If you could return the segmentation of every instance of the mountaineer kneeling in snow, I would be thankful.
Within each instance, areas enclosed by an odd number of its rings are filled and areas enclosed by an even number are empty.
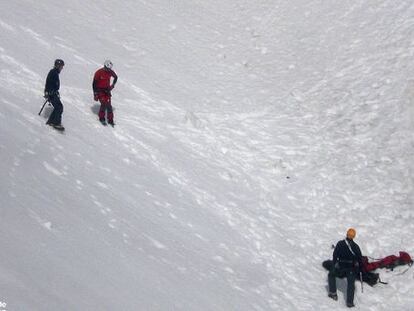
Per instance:
[[[359,268],[362,267],[362,255],[359,247],[353,240],[356,235],[355,229],[351,228],[347,232],[346,239],[339,241],[336,246],[333,253],[333,267],[328,275],[329,292],[328,296],[334,300],[338,300],[336,285],[336,277],[342,278],[347,277],[347,296],[346,303],[348,307],[354,307],[354,302],[355,282],[356,276],[359,272]]]

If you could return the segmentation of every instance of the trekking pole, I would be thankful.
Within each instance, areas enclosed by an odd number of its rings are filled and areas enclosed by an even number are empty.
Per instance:
[[[49,100],[48,97],[42,106],[38,114],[38,115],[42,115],[41,114],[46,104]]]
[[[361,291],[363,294],[363,285],[362,272],[359,272],[360,279],[361,285]]]

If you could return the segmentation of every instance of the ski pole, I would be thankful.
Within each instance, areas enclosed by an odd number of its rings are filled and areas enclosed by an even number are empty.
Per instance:
[[[46,104],[49,100],[48,97],[42,106],[38,114],[38,115],[42,115],[41,114]]]
[[[363,294],[363,285],[362,272],[359,273],[361,285],[361,291]]]

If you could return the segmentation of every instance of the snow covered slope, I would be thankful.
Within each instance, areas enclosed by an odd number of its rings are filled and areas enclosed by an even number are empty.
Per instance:
[[[320,263],[331,256],[331,244],[342,238],[349,225],[357,228],[357,241],[365,254],[378,258],[404,250],[414,254],[414,163],[414,67],[414,5],[409,1],[322,1],[314,0],[272,1],[268,0],[248,1],[137,1],[73,0],[68,2],[18,0],[0,2],[0,173],[0,301],[9,310],[343,310],[344,283],[339,282],[339,302],[327,298],[326,274]],[[412,269],[401,275],[381,273],[390,285],[361,290],[358,283],[355,304],[362,310],[414,310],[414,273]],[[98,123],[91,88],[93,74],[109,57],[120,79],[113,93],[116,128],[105,128]],[[61,74],[61,92],[66,133],[57,133],[44,124],[50,108],[39,118],[45,77],[57,57],[67,62]]]

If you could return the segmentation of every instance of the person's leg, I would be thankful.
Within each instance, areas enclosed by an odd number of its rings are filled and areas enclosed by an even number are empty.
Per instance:
[[[107,112],[108,123],[110,124],[114,124],[114,122],[113,118],[114,118],[112,105],[111,104],[111,100],[110,97],[106,106]]]
[[[354,306],[353,300],[354,302],[355,283],[356,276],[354,271],[352,270],[351,270],[347,272],[347,306],[350,307]]]
[[[100,104],[100,109],[98,114],[100,122],[105,121],[105,113],[107,109],[108,96],[104,93],[100,93],[98,96],[98,97]]]
[[[328,274],[328,280],[329,292],[328,296],[335,300],[337,300],[337,295],[336,280],[337,272],[335,268],[332,268]]]
[[[101,101],[101,104],[100,109],[98,114],[100,122],[101,121],[105,121],[105,107],[103,103]]]
[[[47,124],[56,125],[60,125],[63,111],[63,106],[58,96],[52,96],[50,100],[50,102],[54,108],[53,111],[49,117],[47,122],[45,123]]]

